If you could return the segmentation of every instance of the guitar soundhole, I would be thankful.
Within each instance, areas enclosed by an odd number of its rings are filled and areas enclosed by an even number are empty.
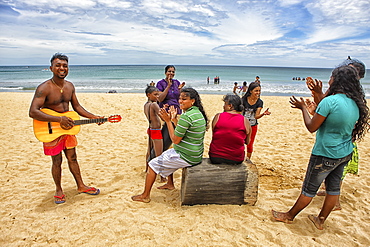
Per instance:
[[[51,122],[48,122],[48,130],[49,134],[52,134],[52,127]]]

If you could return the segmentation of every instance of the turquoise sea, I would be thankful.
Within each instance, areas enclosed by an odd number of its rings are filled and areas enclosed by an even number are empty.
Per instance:
[[[298,96],[311,96],[303,80],[293,80],[292,78],[298,77],[303,78],[310,76],[322,80],[325,88],[331,73],[332,69],[326,68],[308,68],[274,67],[232,66],[180,65],[176,66],[176,74],[175,78],[181,81],[185,81],[187,86],[191,86],[197,90],[202,94],[222,94],[231,93],[235,81],[241,86],[243,81],[252,82],[258,74],[260,78],[262,87],[262,95],[287,96],[295,95]],[[69,74],[67,80],[72,81],[76,88],[77,93],[81,92],[107,92],[111,90],[115,90],[119,93],[143,93],[147,85],[152,81],[157,82],[164,77],[164,65],[70,65]],[[50,78],[52,74],[48,69],[48,65],[43,66],[0,66],[0,92],[32,92],[42,82]],[[365,77],[361,81],[367,97],[370,97],[370,80]],[[217,76],[221,79],[219,84],[213,84],[213,78]],[[207,85],[207,77],[210,77],[210,81]]]

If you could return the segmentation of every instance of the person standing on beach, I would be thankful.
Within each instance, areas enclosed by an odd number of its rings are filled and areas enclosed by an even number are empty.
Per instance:
[[[309,205],[323,181],[325,181],[326,194],[322,208],[318,216],[310,215],[308,217],[318,229],[323,230],[324,223],[327,218],[335,206],[340,194],[340,184],[343,173],[343,169],[351,158],[353,149],[353,142],[357,140],[361,140],[369,129],[369,110],[367,106],[364,92],[357,77],[358,75],[356,69],[350,66],[341,66],[333,70],[329,83],[329,87],[325,96],[320,102],[314,114],[311,118],[308,112],[306,104],[303,98],[297,99],[293,96],[289,99],[292,107],[301,110],[306,128],[312,133],[316,131],[316,140],[313,148],[300,195],[291,209],[287,212],[279,212],[272,209],[272,215],[275,220],[287,223],[291,223],[299,212]]]
[[[310,115],[314,115],[317,106],[320,102],[325,96],[327,92],[325,93],[322,92],[322,81],[315,79],[315,80],[308,76],[306,82],[307,86],[310,90],[313,98],[314,98],[314,102],[309,101],[311,100],[306,100],[306,105],[311,107],[308,108]],[[347,173],[358,174],[358,162],[359,164],[358,157],[359,159],[357,145],[354,141],[354,147],[352,157],[344,169],[343,175],[341,178],[341,185]],[[348,65],[353,67],[357,70],[358,74],[357,80],[360,80],[365,77],[366,67],[364,63],[357,59],[352,59],[349,55],[348,58],[339,65],[337,67]],[[339,197],[333,210],[341,210],[342,208],[340,202]],[[324,186],[322,191],[321,189],[317,194],[319,196],[324,196],[326,192]]]
[[[180,117],[178,121],[177,116],[177,111],[174,106],[171,106],[168,113],[163,107],[159,114],[163,121],[167,123],[171,139],[174,143],[174,147],[165,151],[159,156],[153,159],[149,163],[149,171],[146,176],[144,191],[142,194],[130,197],[132,200],[146,203],[150,202],[150,192],[155,180],[156,174],[158,174],[164,177],[168,177],[168,182],[161,189],[174,189],[173,173],[178,169],[195,165],[201,163],[204,149],[204,137],[208,123],[208,119],[204,111],[200,97],[197,91],[191,88],[183,88],[179,99],[180,107],[184,112]],[[176,127],[174,128],[172,124],[173,122]]]
[[[145,91],[147,97],[147,101],[144,105],[144,113],[149,123],[149,126],[147,131],[148,135],[148,149],[146,157],[147,162],[148,162],[155,157],[159,156],[163,150],[163,141],[161,129],[161,121],[159,115],[158,116],[160,108],[157,103],[160,92],[159,89],[153,86],[148,86]],[[147,164],[145,172],[149,169]],[[155,154],[152,157],[151,153]]]
[[[263,106],[263,102],[260,98],[261,91],[261,87],[259,83],[252,82],[248,87],[246,94],[242,97],[242,101],[244,108],[243,115],[249,120],[252,130],[249,144],[247,146],[247,157],[250,159],[252,155],[254,142],[257,132],[258,127],[258,123],[257,119],[258,119],[266,115],[270,115],[269,108],[268,108],[263,112],[261,113]]]
[[[59,113],[63,113],[69,111],[69,104],[71,104],[74,110],[80,115],[87,118],[93,119],[102,118],[85,110],[80,104],[75,93],[75,88],[73,84],[65,79],[67,77],[69,69],[68,64],[68,56],[56,52],[51,59],[51,64],[50,69],[53,74],[52,78],[40,84],[36,89],[29,111],[29,116],[34,119],[47,122],[59,122],[61,127],[66,130],[70,129],[74,126],[74,122],[71,118],[64,116],[56,116],[48,115],[40,110],[46,108],[53,110]],[[48,143],[43,143],[44,151],[45,155],[50,155],[52,159],[52,174],[56,188],[54,199],[56,204],[60,204],[65,202],[65,196],[61,185],[62,167],[62,156],[61,152],[63,151],[68,161],[69,168],[75,179],[78,193],[85,193],[91,195],[97,195],[101,192],[99,189],[85,185],[82,179],[79,165],[77,159],[76,151],[77,141],[76,137],[72,135],[63,135]]]
[[[180,115],[182,112],[180,108],[179,102],[180,90],[185,86],[185,82],[179,83],[181,82],[175,79],[174,78],[176,70],[174,65],[167,65],[165,68],[165,78],[157,82],[157,87],[161,92],[158,99],[160,108],[173,106],[177,110],[177,114]],[[171,146],[172,142],[169,136],[168,128],[165,122],[162,128],[163,144],[163,150],[167,150]]]
[[[160,108],[157,103],[160,92],[159,89],[153,86],[148,86],[145,91],[147,97],[147,101],[144,105],[144,113],[149,123],[149,126],[147,131],[148,137],[148,148],[146,156],[146,167],[145,172],[148,172],[148,162],[154,158],[160,155],[163,151],[163,139],[161,129],[161,121],[159,115]],[[166,180],[161,177],[161,182],[166,182]]]
[[[159,96],[159,105],[162,109],[164,105],[170,106],[174,106],[177,111],[177,114],[181,115],[181,111],[179,103],[180,90],[185,86],[185,82],[179,83],[181,82],[174,78],[176,70],[176,69],[174,65],[167,65],[165,68],[165,79],[163,79],[157,82],[157,86],[156,86],[161,92]]]

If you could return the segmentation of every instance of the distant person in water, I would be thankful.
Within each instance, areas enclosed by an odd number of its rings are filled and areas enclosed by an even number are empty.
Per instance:
[[[219,84],[220,83],[220,79],[219,76],[216,76],[214,79],[214,84]]]
[[[248,82],[244,81],[242,86],[240,87],[239,94],[241,93],[242,98],[246,93],[248,88],[247,83]]]
[[[255,82],[260,84],[260,78],[261,77],[257,76],[256,75]]]
[[[233,90],[233,94],[238,95],[237,91],[239,88],[239,87],[237,82],[234,82]]]

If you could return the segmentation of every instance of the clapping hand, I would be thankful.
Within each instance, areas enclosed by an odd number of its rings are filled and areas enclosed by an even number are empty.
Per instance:
[[[314,79],[311,77],[307,77],[306,80],[306,84],[309,90],[311,91],[313,97],[315,93],[317,93],[321,94],[322,92],[322,81],[318,80],[319,79]]]
[[[315,111],[317,107],[317,104],[309,99],[305,99],[307,100],[305,101],[306,107],[308,111],[311,115],[314,115]]]
[[[305,106],[306,108],[306,105],[304,99],[301,97],[299,101],[295,96],[294,96],[290,97],[290,99],[289,103],[290,103],[292,108],[297,108],[302,110]]]
[[[158,114],[163,121],[168,122],[172,121],[176,121],[177,114],[177,110],[174,106],[170,106],[168,110],[168,112],[165,107],[161,108]]]
[[[171,107],[170,105],[169,112],[171,117],[171,121],[175,121],[175,120],[177,116],[177,109],[172,105]]]
[[[185,86],[185,82],[183,82],[179,85],[178,89],[180,90]]]
[[[168,113],[164,107],[163,108],[162,107],[158,113],[159,117],[165,122],[167,122],[171,121],[171,117],[169,111]]]
[[[174,80],[170,79],[169,78],[168,87],[171,87],[173,83],[173,81]]]

